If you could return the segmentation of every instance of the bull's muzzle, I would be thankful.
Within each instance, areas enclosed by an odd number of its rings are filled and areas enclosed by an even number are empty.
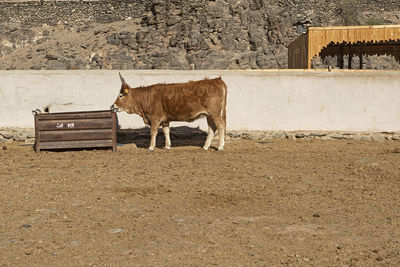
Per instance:
[[[110,110],[115,111],[119,111],[119,109],[117,105],[114,104],[110,106]]]

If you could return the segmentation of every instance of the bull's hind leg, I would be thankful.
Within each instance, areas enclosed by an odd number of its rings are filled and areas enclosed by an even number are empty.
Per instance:
[[[218,128],[219,138],[219,143],[218,150],[222,150],[224,149],[225,139],[225,125],[226,124],[222,123],[216,128]]]
[[[213,116],[212,118],[215,124],[218,131],[219,137],[219,143],[218,150],[222,150],[224,149],[225,137],[225,132],[226,124],[224,120],[220,114],[216,115],[218,116]]]
[[[170,133],[169,123],[163,123],[162,126],[163,126],[163,130],[165,138],[165,149],[169,149],[171,148]]]
[[[160,123],[158,120],[157,122],[153,121],[152,120],[150,129],[151,133],[151,138],[150,145],[148,149],[152,151],[153,151],[156,145],[156,139],[158,131],[159,125],[160,127]]]
[[[214,134],[217,128],[216,128],[215,124],[211,118],[207,117],[208,129],[208,133],[206,141],[203,147],[204,150],[208,150],[214,137]]]

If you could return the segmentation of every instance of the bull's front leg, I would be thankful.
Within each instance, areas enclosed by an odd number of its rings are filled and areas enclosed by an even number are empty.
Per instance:
[[[163,130],[165,138],[165,149],[169,149],[171,148],[170,133],[169,123],[163,123],[162,126],[163,126]]]
[[[160,121],[151,121],[150,132],[151,130],[151,138],[150,145],[148,149],[151,151],[153,151],[156,145],[156,139],[158,131],[158,129],[160,125]]]

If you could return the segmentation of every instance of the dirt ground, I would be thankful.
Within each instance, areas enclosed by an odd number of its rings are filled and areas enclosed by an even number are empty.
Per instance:
[[[400,266],[400,153],[395,153],[395,148],[400,146],[398,141],[386,141],[382,143],[357,141],[277,140],[260,142],[247,140],[229,140],[224,151],[204,151],[194,141],[187,143],[183,142],[169,151],[157,149],[153,152],[129,144],[118,147],[118,152],[114,153],[109,150],[93,150],[34,153],[31,146],[18,143],[0,144],[0,266],[282,266]]]

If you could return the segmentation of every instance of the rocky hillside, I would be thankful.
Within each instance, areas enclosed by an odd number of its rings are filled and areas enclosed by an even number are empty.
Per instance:
[[[400,8],[397,0],[231,0],[160,0],[148,1],[144,0],[96,1],[41,1],[23,2],[0,2],[0,69],[189,69],[192,63],[196,69],[238,69],[287,68],[287,45],[309,26],[318,26],[373,23],[400,24]],[[398,68],[398,63],[389,58],[376,58],[368,63],[368,68]],[[383,65],[380,61],[388,62]]]

